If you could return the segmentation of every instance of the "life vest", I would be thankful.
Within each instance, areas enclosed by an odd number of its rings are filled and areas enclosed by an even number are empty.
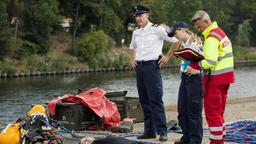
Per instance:
[[[231,42],[225,33],[221,28],[219,28],[216,22],[214,22],[202,33],[205,37],[205,42],[203,48],[203,55],[205,59],[202,62],[202,66],[205,71],[205,80],[207,80],[207,85],[216,85],[229,84],[234,82],[234,62]]]

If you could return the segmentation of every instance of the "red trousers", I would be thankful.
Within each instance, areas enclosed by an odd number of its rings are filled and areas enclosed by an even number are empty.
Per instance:
[[[206,118],[210,131],[210,135],[209,140],[210,138],[210,144],[224,144],[225,129],[224,120],[224,113],[226,104],[226,100],[228,91],[230,84],[224,84],[226,85],[212,86],[205,86],[204,105]]]

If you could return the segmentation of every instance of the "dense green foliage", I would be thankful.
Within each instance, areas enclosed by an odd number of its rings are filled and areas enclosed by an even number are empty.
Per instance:
[[[95,59],[101,54],[106,52],[109,46],[108,43],[108,38],[106,34],[101,30],[102,31],[89,32],[82,35],[80,39],[79,39],[77,51],[77,56],[82,58],[83,61],[89,61],[93,59]]]
[[[237,0],[167,0],[75,0],[71,1],[65,0],[0,0],[0,67],[1,65],[0,73],[4,69],[8,71],[13,71],[13,67],[8,65],[13,65],[15,69],[19,64],[24,65],[26,70],[44,70],[67,69],[74,63],[85,64],[93,68],[104,67],[120,67],[128,65],[128,59],[124,49],[120,51],[116,52],[113,47],[129,46],[132,31],[129,30],[134,23],[134,19],[131,12],[131,7],[137,4],[142,4],[151,8],[150,19],[153,23],[164,24],[170,26],[177,21],[183,21],[187,22],[192,30],[196,32],[191,23],[190,20],[194,13],[200,9],[205,10],[210,14],[212,20],[216,20],[232,40],[233,45],[236,45],[235,52],[237,55],[236,59],[245,59],[256,58],[252,56],[242,56],[239,51],[247,53],[244,47],[252,47],[256,45],[256,0],[245,0],[243,1]],[[54,51],[55,46],[51,41],[50,37],[63,32],[69,34],[69,42],[65,41],[61,43],[67,45],[64,50]],[[65,29],[60,25],[65,17],[72,19],[70,27]],[[61,56],[65,55],[66,58],[54,58],[53,54],[57,56]],[[40,67],[34,68],[33,66],[40,65]],[[164,50],[168,50],[169,44]]]
[[[4,56],[9,56],[11,55],[13,46],[12,43],[13,36],[12,35],[12,31],[7,20],[8,18],[7,7],[8,3],[7,0],[2,0],[0,3],[0,59],[2,60]]]
[[[24,9],[22,18],[23,22],[22,28],[24,33],[21,37],[21,39],[25,41],[21,47],[22,55],[28,56],[27,55],[26,53],[31,54],[45,54],[48,52],[49,48],[49,44],[48,40],[50,35],[53,31],[54,25],[55,27],[58,23],[58,1],[56,0],[23,0]]]

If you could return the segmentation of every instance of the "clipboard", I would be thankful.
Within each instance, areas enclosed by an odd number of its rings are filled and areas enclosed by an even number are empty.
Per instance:
[[[185,48],[181,50],[174,51],[174,55],[178,57],[180,57],[191,62],[198,62],[204,59],[204,56],[202,55],[190,48]]]

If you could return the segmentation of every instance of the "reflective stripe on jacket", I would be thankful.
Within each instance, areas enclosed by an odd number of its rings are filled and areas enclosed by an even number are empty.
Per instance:
[[[225,33],[221,28],[219,28],[216,22],[213,22],[208,28],[204,30],[203,34],[205,38],[203,49],[203,54],[205,58],[201,63],[204,70],[209,71],[205,73],[205,78],[207,81],[207,85],[220,85],[224,84],[233,83],[234,81],[234,62],[232,49],[232,45],[229,39]]]

